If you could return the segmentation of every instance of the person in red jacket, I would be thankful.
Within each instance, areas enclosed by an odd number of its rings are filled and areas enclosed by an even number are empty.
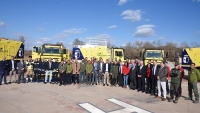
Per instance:
[[[181,71],[180,84],[180,85],[178,89],[179,93],[179,98],[182,94],[182,90],[181,83],[182,85],[182,80],[184,77],[185,73],[183,67],[182,69],[180,65],[179,64],[179,68]]]
[[[127,88],[128,83],[128,79],[130,70],[129,65],[127,62],[125,62],[123,68],[122,67],[122,72],[124,76],[124,88]]]
[[[151,88],[151,84],[152,84],[151,80],[152,68],[151,63],[148,63],[147,66],[146,78],[147,84],[146,94],[150,94]]]

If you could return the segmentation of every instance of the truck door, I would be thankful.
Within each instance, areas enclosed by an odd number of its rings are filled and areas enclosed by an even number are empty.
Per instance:
[[[41,47],[34,46],[32,49],[32,57],[33,59],[38,58],[42,57],[40,56],[42,51],[41,52]]]
[[[4,45],[4,49],[3,53],[4,51],[4,56],[7,58],[11,58],[7,55],[9,55],[8,52],[9,50],[7,45]]]
[[[10,46],[9,49],[9,55],[10,57],[13,56],[15,57],[16,53],[15,55],[15,47],[14,46]]]

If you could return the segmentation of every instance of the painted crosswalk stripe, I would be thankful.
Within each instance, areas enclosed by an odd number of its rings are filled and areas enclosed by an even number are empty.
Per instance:
[[[105,113],[105,112],[94,106],[89,103],[82,103],[84,104],[79,104],[79,105],[88,111],[92,113]]]
[[[120,106],[125,107],[123,109],[110,112],[108,113],[129,113],[130,111],[130,113],[134,112],[139,113],[152,113],[150,112],[145,110],[134,106],[126,103],[118,100],[116,99],[107,99],[107,100]]]

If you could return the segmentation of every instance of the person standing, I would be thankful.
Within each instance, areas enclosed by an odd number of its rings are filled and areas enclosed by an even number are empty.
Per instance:
[[[84,59],[82,59],[82,62],[80,64],[80,76],[79,81],[80,79],[81,84],[85,83],[85,77],[86,65],[84,61]]]
[[[142,91],[143,94],[145,91],[145,82],[146,72],[146,68],[143,64],[143,61],[141,61],[140,60],[137,74],[138,76],[138,92],[141,91]]]
[[[98,76],[99,82],[100,83],[104,84],[104,80],[103,71],[103,63],[104,65],[103,60],[100,56],[98,64],[99,66],[99,72]]]
[[[91,63],[89,59],[88,62],[86,65],[86,83],[87,85],[91,85],[92,73],[93,68],[92,63],[92,61]]]
[[[123,67],[123,62],[120,62],[119,68],[118,81],[119,86],[123,87],[124,83],[122,82],[124,81],[123,78],[123,69],[122,71]]]
[[[131,89],[135,90],[137,87],[137,67],[135,61],[132,61],[132,66],[130,70],[130,89]]]
[[[98,81],[97,80],[99,68],[99,66],[97,62],[97,59],[92,60],[94,61],[93,64],[93,74],[92,81],[92,85],[94,85],[95,84],[96,86]]]
[[[200,74],[199,69],[198,71],[195,67],[195,63],[191,63],[191,68],[188,72],[188,89],[189,97],[186,98],[186,100],[192,100],[192,90],[193,90],[195,98],[194,102],[195,104],[199,103],[199,96],[197,84],[198,80],[200,80]]]
[[[125,62],[123,67],[122,70],[124,77],[124,88],[127,88],[128,86],[128,80],[130,69],[128,62]]]
[[[22,57],[20,60],[21,61],[17,63],[18,75],[18,84],[20,84],[20,82],[22,83],[26,83],[24,81],[24,73],[25,73],[27,68],[26,64],[23,59]]]
[[[106,59],[106,63],[104,63],[103,68],[104,78],[104,82],[103,86],[105,86],[105,83],[108,87],[110,83],[109,82],[109,77],[111,66],[108,59]]]
[[[80,68],[80,64],[77,59],[77,57],[74,62],[72,64],[72,74],[74,86],[76,83],[79,84],[79,78]]]
[[[56,57],[55,62],[52,63],[53,73],[53,78],[52,82],[53,80],[52,84],[55,84],[53,83],[58,84],[58,73],[59,69],[58,66],[59,68],[59,63],[57,58]],[[64,64],[64,61],[63,62]],[[65,70],[66,70],[66,69],[65,68]],[[65,76],[65,78],[66,78],[66,77]],[[66,82],[66,79],[65,80]]]
[[[63,64],[67,65],[66,66],[66,83],[67,85],[71,85],[72,83],[72,65],[70,61],[71,60],[67,60],[67,62]]]
[[[154,59],[154,64],[152,68],[152,74],[151,78],[152,82],[152,87],[151,85],[152,88],[151,95],[157,96],[155,95],[157,90],[156,91],[157,83],[157,78],[158,72],[160,68],[161,67],[157,65],[157,61],[155,60]]]
[[[165,64],[166,68],[167,66],[168,72],[167,77],[166,86],[167,96],[170,92],[168,81],[170,78],[170,67],[166,65],[167,61]]]
[[[49,58],[47,63],[46,64],[45,69],[46,71],[45,76],[45,80],[44,84],[48,83],[47,82],[48,76],[49,73],[49,83],[51,83],[52,78],[52,74],[53,70],[52,65],[53,65],[52,60],[53,59]]]
[[[7,61],[5,56],[3,56],[2,59],[2,61],[0,61],[1,62],[1,66],[0,69],[1,67],[0,72],[0,86],[2,83],[2,78],[4,78],[4,84],[8,84],[7,83],[6,77],[8,73],[9,63]]]
[[[151,87],[152,89],[151,85],[152,87],[152,82],[151,78],[152,74],[152,67],[150,63],[148,63],[147,66],[146,73],[146,77],[147,85],[146,94],[150,94],[150,91],[152,90]]]
[[[62,60],[58,67],[59,72],[60,76],[60,82],[59,86],[64,85],[66,85],[66,63],[65,65],[63,60]]]
[[[184,79],[185,73],[183,68],[179,65],[179,68],[181,71],[180,84],[179,89],[178,87],[179,93],[179,97],[181,97],[182,93],[182,86],[181,88],[182,83],[182,79]]]
[[[12,75],[14,75],[14,79],[15,77],[14,82],[17,83],[16,73],[16,70],[17,64],[15,60],[14,61],[14,56],[11,56],[11,61],[9,61],[9,71],[10,79],[9,83],[13,82],[12,81]]]
[[[172,69],[170,73],[171,78],[170,91],[170,96],[171,98],[169,100],[170,103],[173,99],[174,103],[176,103],[178,102],[179,94],[178,87],[179,89],[180,84],[181,70],[179,68],[179,64],[177,63],[175,63],[175,68]],[[176,96],[174,101],[174,94],[175,92],[175,96]]]
[[[34,80],[32,81],[36,82],[37,80],[38,79],[38,83],[39,83],[39,79],[38,78],[39,78],[40,71],[39,64],[40,63],[37,57],[34,62],[33,71],[34,69]],[[36,78],[36,76],[37,76],[37,77]]]
[[[118,68],[117,61],[113,61],[115,62],[111,65],[111,73],[112,77],[111,81],[112,85],[116,86],[117,82],[117,77],[119,72],[117,71],[119,71]]]
[[[46,70],[46,63],[48,63],[44,61],[44,58],[41,58],[41,61],[39,63],[39,70],[38,83],[40,82],[41,76],[42,75],[44,75]]]
[[[26,60],[27,72],[26,79],[26,83],[28,83],[28,80],[29,78],[32,84],[32,79],[34,75],[33,70],[34,61],[32,60],[32,56],[29,56],[27,62]]]
[[[164,61],[160,63],[160,67],[161,66],[158,73],[157,78],[157,84],[158,92],[158,96],[155,97],[157,98],[161,98],[161,87],[163,90],[163,94],[164,98],[163,96],[162,101],[165,101],[166,99],[166,84],[168,72],[167,66],[166,68],[165,63]]]

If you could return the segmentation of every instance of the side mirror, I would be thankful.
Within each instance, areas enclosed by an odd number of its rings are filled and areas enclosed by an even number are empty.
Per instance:
[[[167,51],[166,56],[167,59],[169,55]]]
[[[33,47],[34,51],[38,53],[39,51],[38,52],[38,47]]]
[[[64,50],[63,48],[63,54],[66,54],[67,53],[65,48]]]

